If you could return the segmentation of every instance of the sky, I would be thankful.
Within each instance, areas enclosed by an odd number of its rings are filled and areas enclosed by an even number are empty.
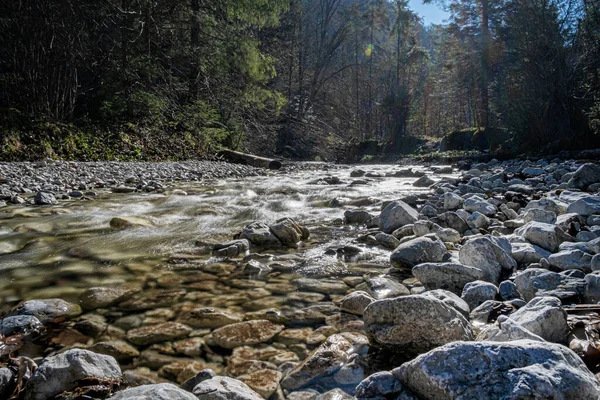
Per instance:
[[[444,11],[436,4],[423,4],[423,0],[409,0],[409,7],[413,10],[420,16],[423,18],[424,25],[435,24],[441,24],[445,21],[443,20],[448,18],[448,14]]]

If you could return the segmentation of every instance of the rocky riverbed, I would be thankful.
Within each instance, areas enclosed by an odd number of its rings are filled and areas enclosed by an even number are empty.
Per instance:
[[[320,164],[289,165],[277,172],[227,164],[202,162],[149,164],[55,162],[0,164],[0,298],[3,317],[0,321],[0,398],[47,399],[326,399],[600,399],[600,330],[600,166],[568,160],[492,162],[456,168],[450,166],[406,167],[383,165],[357,167]]]

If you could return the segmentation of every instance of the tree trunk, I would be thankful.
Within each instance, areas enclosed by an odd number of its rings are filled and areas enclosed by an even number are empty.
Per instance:
[[[200,72],[199,65],[200,30],[200,0],[191,0],[191,10],[192,12],[190,22],[190,49],[191,57],[189,81],[189,92],[190,100],[193,101],[197,99],[199,88],[199,76]]]
[[[482,42],[481,57],[481,106],[479,118],[479,126],[483,128],[487,128],[489,123],[489,90],[488,85],[489,63],[491,36],[489,28],[489,0],[481,0],[481,44]]]

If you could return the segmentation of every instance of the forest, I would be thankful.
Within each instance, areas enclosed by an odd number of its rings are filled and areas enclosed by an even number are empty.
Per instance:
[[[225,147],[286,158],[360,161],[374,157],[452,151],[479,150],[508,157],[526,153],[553,153],[561,150],[600,147],[600,0],[431,0],[450,13],[445,25],[426,25],[403,0],[16,0],[0,4],[0,159],[11,160],[53,157],[84,160],[107,159],[161,160],[200,157]]]

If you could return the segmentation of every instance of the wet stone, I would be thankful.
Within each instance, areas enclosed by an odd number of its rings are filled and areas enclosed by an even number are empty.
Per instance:
[[[118,307],[126,311],[140,311],[153,309],[161,307],[168,307],[178,303],[181,298],[186,294],[186,291],[181,289],[155,289],[153,290],[145,290],[135,295],[130,299],[123,302],[119,303]]]
[[[83,309],[88,310],[94,310],[98,308],[105,308],[125,300],[128,297],[135,293],[135,289],[123,288],[95,287],[86,290],[80,297],[80,303]]]
[[[51,323],[58,323],[77,316],[82,313],[81,307],[78,305],[66,302],[60,299],[45,299],[43,300],[32,300],[26,301],[9,313],[9,316],[26,315],[30,315],[34,316],[44,324]]]
[[[147,326],[131,330],[127,334],[127,340],[136,345],[145,345],[179,339],[187,336],[193,331],[189,326],[174,322],[168,322],[160,324]]]
[[[277,389],[282,378],[283,374],[278,371],[270,369],[266,369],[238,376],[237,379],[244,383],[256,392],[261,395],[264,399],[268,399]]]
[[[285,328],[281,325],[274,324],[266,320],[255,320],[253,321],[247,321],[228,325],[218,329],[213,332],[213,339],[218,346],[229,349],[241,346],[250,345],[267,342]]]
[[[126,361],[134,358],[140,355],[139,351],[134,347],[127,343],[123,341],[110,341],[106,342],[97,342],[89,349],[97,353],[108,355],[115,358],[118,361]]]

